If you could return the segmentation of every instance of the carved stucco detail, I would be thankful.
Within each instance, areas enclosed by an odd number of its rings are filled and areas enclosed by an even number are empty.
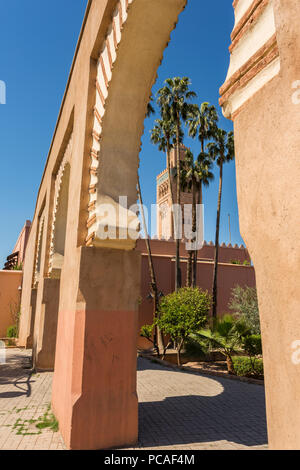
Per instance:
[[[133,227],[137,218],[136,214],[118,205],[115,195],[107,195],[105,188],[102,195],[102,182],[107,189],[107,182],[105,177],[102,173],[103,131],[103,125],[105,128],[106,116],[106,107],[109,94],[109,88],[112,77],[115,64],[122,37],[124,38],[125,28],[131,9],[138,7],[137,0],[120,0],[117,5],[112,17],[112,21],[107,31],[98,60],[98,67],[96,83],[96,102],[93,110],[94,114],[94,123],[92,133],[93,141],[90,153],[91,162],[89,170],[90,175],[88,211],[86,246],[102,246],[102,243],[97,234],[102,223],[97,210],[99,203],[115,205],[118,211],[125,212],[117,221],[117,232],[123,230],[120,221],[123,217],[127,216],[128,224]],[[124,249],[133,249],[135,244],[133,237],[136,230],[132,230],[132,234],[128,233],[127,239],[118,240],[115,245],[113,240],[104,240],[103,245]],[[181,7],[184,8],[186,4],[186,0],[176,0],[177,3],[182,3]],[[149,99],[149,95],[142,98],[145,100],[145,117],[146,115],[146,106]],[[157,73],[153,77],[149,93],[157,77]],[[167,47],[170,39],[170,34],[163,46],[163,48]],[[160,60],[162,60],[163,51],[162,49]],[[101,173],[102,180],[98,181]],[[129,121],[133,116],[128,116]],[[173,23],[173,29],[177,23]]]
[[[101,52],[98,59],[98,66],[96,82],[96,102],[94,108],[94,122],[92,134],[93,142],[90,154],[91,161],[90,166],[90,171],[89,201],[88,208],[89,215],[87,223],[88,235],[86,241],[87,246],[92,245],[96,235],[97,225],[96,207],[97,195],[99,161],[99,157],[101,145],[102,126],[102,122],[105,112],[105,105],[108,94],[109,84],[111,80],[113,65],[117,57],[117,50],[121,39],[123,27],[127,20],[128,16],[128,9],[130,5],[134,0],[120,0],[117,5],[113,15],[112,21],[107,31],[106,38],[103,43]]]
[[[36,252],[34,268],[33,284],[33,288],[36,288],[38,284],[40,278],[41,266],[41,262],[42,246],[43,238],[45,223],[45,217],[44,210],[40,217],[38,225],[38,232],[36,248]]]
[[[71,158],[72,152],[73,134],[72,134],[67,145],[65,152],[60,165],[55,179],[54,198],[54,204],[53,209],[50,242],[49,262],[48,269],[48,277],[55,277],[53,268],[54,262],[55,251],[56,239],[56,227],[58,207],[59,205],[62,187],[63,180],[67,166],[70,165]]]

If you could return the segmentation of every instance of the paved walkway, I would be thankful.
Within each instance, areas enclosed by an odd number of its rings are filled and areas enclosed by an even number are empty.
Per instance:
[[[139,358],[138,367],[138,382],[140,429],[140,444],[142,448],[161,449],[226,449],[267,448],[264,389],[263,385],[255,385],[228,379],[211,377],[194,373],[183,372],[163,367],[148,360]]]
[[[59,433],[51,431],[47,428],[40,430],[35,425],[42,421],[49,408],[51,400],[51,393],[52,373],[39,373],[31,375],[30,366],[31,351],[26,351],[18,349],[7,349],[6,354],[6,365],[0,364],[0,450],[49,450],[64,449],[63,441]]]
[[[264,388],[260,385],[253,385],[221,378],[215,378],[168,369],[141,357],[138,362],[138,383],[140,427],[139,448],[148,449],[186,450],[193,449],[232,449],[265,448],[267,443],[264,400]],[[7,364],[0,366],[0,450],[9,449],[63,449],[64,445],[60,434],[47,428],[40,430],[35,425],[42,420],[48,411],[51,398],[52,373],[47,372],[30,375],[29,365],[30,361],[30,352],[11,348],[7,353]]]

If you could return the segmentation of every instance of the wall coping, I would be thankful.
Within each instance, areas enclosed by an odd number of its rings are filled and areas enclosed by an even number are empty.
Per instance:
[[[21,270],[0,270],[0,274],[21,274],[24,272]]]

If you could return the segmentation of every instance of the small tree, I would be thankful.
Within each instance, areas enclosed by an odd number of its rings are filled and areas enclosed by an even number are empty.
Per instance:
[[[177,354],[177,362],[180,367],[181,364],[181,352],[185,341],[191,333],[194,333],[204,326],[207,320],[207,316],[211,306],[211,298],[207,291],[203,291],[197,288],[191,288],[185,287],[162,298],[159,309],[159,315],[156,321],[160,329],[167,335],[169,335],[176,346]]]
[[[260,334],[260,322],[258,304],[257,293],[256,288],[236,286],[232,290],[231,301],[230,299],[229,307],[233,314],[242,319],[246,322],[251,330],[251,333],[256,335]]]

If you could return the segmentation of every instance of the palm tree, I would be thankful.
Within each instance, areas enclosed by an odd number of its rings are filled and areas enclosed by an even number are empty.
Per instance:
[[[210,181],[214,178],[211,172],[210,156],[205,151],[205,143],[214,137],[217,127],[217,123],[219,119],[216,108],[208,102],[204,102],[199,106],[195,104],[193,111],[188,119],[189,131],[189,135],[194,138],[198,136],[201,146],[201,152],[198,158],[198,160],[200,167],[199,169],[202,176],[199,181],[198,194],[198,199],[197,204],[203,204],[202,195],[202,186],[208,186]],[[197,268],[198,250],[195,250],[193,264],[193,285],[196,286],[197,278]]]
[[[159,302],[159,295],[156,277],[154,267],[152,253],[151,249],[149,236],[146,222],[145,217],[143,202],[140,183],[139,175],[138,174],[137,190],[140,203],[141,210],[141,214],[143,225],[144,230],[146,247],[147,251],[149,268],[150,280],[150,287],[152,292],[153,300],[153,320],[155,320],[157,315]],[[157,327],[154,331],[153,343],[158,355],[159,355],[161,348],[163,351],[164,342],[161,333]],[[147,110],[146,117],[150,117],[152,115],[156,113],[152,105],[153,98],[151,94],[150,100],[147,106]]]
[[[217,282],[218,266],[219,244],[220,219],[223,177],[223,167],[224,163],[234,160],[234,136],[232,131],[228,133],[224,130],[218,129],[215,134],[214,139],[215,141],[207,145],[208,151],[211,158],[215,160],[220,169],[219,180],[218,205],[217,208],[216,230],[215,247],[214,268],[213,279],[213,318],[216,318],[217,314]]]
[[[205,142],[213,138],[217,129],[217,123],[219,119],[217,111],[215,107],[207,102],[203,102],[200,106],[195,106],[192,115],[188,118],[189,130],[189,135],[194,138],[197,136],[201,144],[201,153],[204,154],[205,150]]]
[[[182,122],[186,122],[193,110],[193,106],[190,102],[197,94],[189,90],[191,83],[189,77],[173,77],[175,78],[170,78],[165,81],[165,86],[158,91],[157,98],[157,102],[160,107],[162,115],[168,120],[172,121],[176,127],[176,159],[177,181],[176,198],[177,208],[180,208],[181,199],[180,196],[180,146],[180,138],[182,131]],[[175,278],[175,290],[178,291],[181,283],[180,258],[180,242],[178,222],[177,219],[176,236],[176,255]]]
[[[198,157],[196,164],[197,178],[197,205],[199,206],[203,204],[203,186],[208,187],[210,183],[214,178],[214,175],[212,171],[213,163],[207,154],[201,152]],[[197,269],[198,249],[195,249],[193,256],[193,271],[192,286],[196,288],[197,282]]]
[[[212,328],[209,329],[201,330],[193,336],[201,344],[202,339],[203,340],[208,343],[210,347],[218,350],[226,357],[227,369],[229,374],[235,374],[234,366],[232,358],[232,355],[240,350],[243,345],[243,338],[249,334],[249,328],[245,322],[241,319],[237,320],[231,315],[225,315],[219,319],[215,319]]]
[[[197,211],[196,206],[203,203],[202,186],[208,186],[210,181],[214,178],[212,171],[212,160],[208,156],[204,156],[200,153],[196,162],[191,151],[187,149],[186,156],[181,173],[181,184],[183,190],[187,190],[192,192],[192,231],[194,235],[198,233],[197,216]],[[187,272],[187,287],[196,287],[197,275],[197,256],[198,250],[190,250],[188,255]],[[194,243],[197,241],[197,235],[189,242]]]
[[[182,166],[181,173],[181,189],[184,191],[190,191],[192,194],[192,233],[195,234],[197,226],[196,213],[196,189],[198,180],[198,176],[196,164],[193,153],[188,149],[186,152],[186,156]],[[187,287],[192,287],[192,269],[193,251],[189,249],[188,253],[187,270],[187,274],[186,283]],[[194,236],[189,240],[192,245],[196,240]]]

